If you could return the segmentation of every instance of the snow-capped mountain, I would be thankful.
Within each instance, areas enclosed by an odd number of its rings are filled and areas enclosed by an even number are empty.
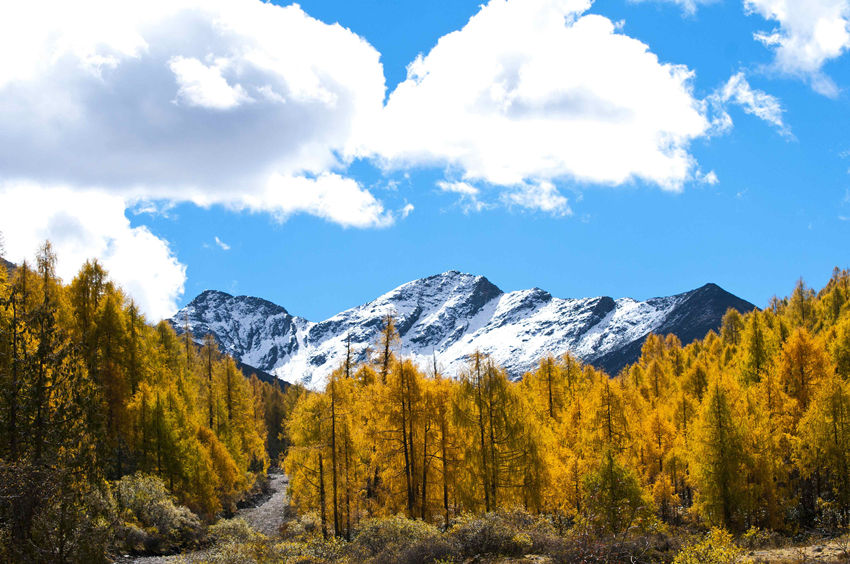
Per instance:
[[[547,354],[559,355],[569,351],[581,359],[614,374],[638,357],[642,342],[649,333],[675,333],[685,344],[719,327],[723,314],[731,307],[745,313],[755,306],[712,284],[682,294],[643,301],[605,297],[573,299],[556,298],[540,288],[505,293],[484,277],[452,271],[404,284],[369,303],[347,310],[319,323],[294,316],[282,307],[258,298],[232,295],[216,291],[204,291],[170,320],[179,333],[187,326],[199,341],[208,332],[216,338],[223,350],[242,362],[291,382],[302,382],[313,388],[322,388],[329,373],[343,363],[349,334],[356,360],[366,360],[369,347],[376,343],[386,315],[393,314],[401,340],[398,352],[427,366],[435,354],[442,373],[458,375],[475,349],[487,354],[517,379]]]

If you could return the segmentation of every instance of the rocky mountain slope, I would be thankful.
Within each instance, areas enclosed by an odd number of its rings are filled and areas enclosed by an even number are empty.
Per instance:
[[[283,307],[258,298],[232,295],[216,291],[204,291],[170,320],[179,332],[187,326],[198,339],[210,332],[224,350],[242,362],[290,382],[302,382],[313,388],[322,388],[329,373],[343,363],[348,335],[357,360],[364,360],[376,342],[386,314],[394,315],[401,340],[399,352],[426,366],[435,354],[441,372],[456,376],[464,367],[468,356],[477,349],[488,354],[515,378],[534,367],[541,357],[571,352],[581,359],[614,374],[637,357],[648,333],[675,334],[686,344],[719,327],[723,314],[731,307],[745,313],[755,306],[712,284],[681,294],[642,301],[604,297],[573,299],[556,298],[539,288],[505,293],[484,277],[452,271],[407,283],[366,304],[347,310],[318,323],[291,314]]]

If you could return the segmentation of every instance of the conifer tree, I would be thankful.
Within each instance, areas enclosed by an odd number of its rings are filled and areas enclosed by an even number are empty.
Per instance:
[[[809,408],[799,423],[800,437],[798,444],[798,457],[803,474],[807,477],[817,474],[828,481],[840,514],[840,526],[847,526],[850,519],[850,389],[847,382],[832,374],[826,378],[815,395]]]
[[[780,380],[788,394],[797,401],[801,411],[805,411],[819,381],[827,375],[829,362],[824,346],[805,329],[797,329],[784,344],[780,352],[779,365]]]
[[[692,455],[690,466],[697,495],[696,505],[702,516],[711,524],[732,528],[741,527],[739,508],[743,497],[744,455],[744,443],[741,430],[734,416],[728,393],[716,376],[714,381],[710,386],[695,429]]]

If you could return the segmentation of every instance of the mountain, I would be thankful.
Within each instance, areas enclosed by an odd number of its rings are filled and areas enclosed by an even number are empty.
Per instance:
[[[719,327],[723,316],[730,307],[746,313],[756,307],[711,283],[686,293],[643,301],[602,297],[561,300],[538,288],[505,293],[484,277],[451,271],[404,284],[368,303],[340,313],[319,323],[290,314],[285,308],[262,299],[209,290],[202,293],[172,318],[171,323],[181,333],[187,325],[197,339],[212,333],[223,350],[245,364],[290,382],[301,382],[312,388],[322,388],[328,374],[343,363],[348,335],[357,361],[368,359],[368,348],[376,343],[386,314],[394,314],[401,339],[400,353],[426,367],[435,354],[441,371],[456,376],[465,366],[467,357],[477,349],[488,354],[515,379],[534,367],[542,357],[570,352],[579,358],[613,374],[639,357],[642,343],[649,333],[675,334],[686,344]]]
[[[17,266],[13,263],[6,260],[2,257],[0,257],[0,267],[4,267],[10,275],[13,272],[16,267]]]

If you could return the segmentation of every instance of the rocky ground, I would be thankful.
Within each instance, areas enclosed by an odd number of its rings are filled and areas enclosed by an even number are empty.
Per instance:
[[[277,533],[285,518],[285,509],[288,505],[287,492],[288,478],[283,474],[270,474],[270,482],[271,496],[260,504],[256,506],[238,510],[234,518],[238,517],[244,519],[254,530],[265,535],[271,536]],[[157,556],[135,557],[127,556],[116,560],[116,564],[120,563],[145,564],[179,564],[203,561],[209,554],[207,550],[201,550],[192,552],[166,556]]]
[[[827,564],[850,563],[850,538],[844,537],[839,539],[812,544],[807,546],[791,547],[751,551],[744,556],[743,561],[758,564],[791,564],[815,562]]]

